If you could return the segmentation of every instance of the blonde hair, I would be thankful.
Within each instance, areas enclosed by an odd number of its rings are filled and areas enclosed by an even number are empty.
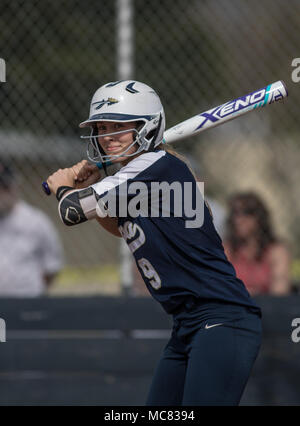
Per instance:
[[[189,162],[186,157],[185,157],[181,154],[180,154],[168,144],[163,142],[156,147],[158,148],[165,151],[179,159],[185,163],[194,177],[196,181],[198,180],[196,175]]]

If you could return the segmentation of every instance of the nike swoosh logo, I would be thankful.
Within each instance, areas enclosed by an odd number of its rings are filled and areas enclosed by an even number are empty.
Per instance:
[[[223,325],[223,323],[219,323],[217,324],[209,325],[207,324],[205,325],[205,329],[209,329],[217,326]]]

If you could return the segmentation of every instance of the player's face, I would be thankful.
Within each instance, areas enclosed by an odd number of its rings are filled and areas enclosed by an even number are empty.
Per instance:
[[[133,130],[137,127],[135,122],[126,123],[114,122],[97,122],[98,135],[99,133],[98,141],[106,154],[109,155],[118,155],[125,151],[128,147],[132,144],[136,134]],[[119,157],[115,159],[112,159],[112,162],[120,162],[124,164],[132,159],[134,157],[127,157],[127,155],[132,154],[137,150],[137,143],[129,149],[123,157]],[[113,134],[112,133],[123,131],[125,133]]]

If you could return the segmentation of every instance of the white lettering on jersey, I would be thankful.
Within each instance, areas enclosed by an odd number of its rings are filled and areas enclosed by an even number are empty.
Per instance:
[[[143,258],[142,258],[137,261],[137,262],[146,278],[148,278],[151,285],[155,290],[157,290],[162,287],[161,286],[161,280],[158,274],[152,265],[147,259]]]
[[[122,236],[125,240],[127,242],[128,246],[132,253],[133,253],[144,244],[146,240],[145,235],[141,227],[140,226],[129,221],[126,221],[123,226],[120,226],[119,229]],[[129,242],[127,241],[133,239],[136,235],[137,233],[137,238],[133,241]]]

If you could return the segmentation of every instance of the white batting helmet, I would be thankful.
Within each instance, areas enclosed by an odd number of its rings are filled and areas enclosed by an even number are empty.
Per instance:
[[[87,127],[91,127],[91,136],[80,136],[83,138],[89,138],[90,142],[88,148],[88,156],[91,161],[106,163],[112,159],[123,156],[136,143],[139,145],[137,151],[133,154],[127,156],[135,155],[143,150],[148,151],[152,150],[163,141],[163,136],[165,128],[165,115],[163,107],[159,97],[153,89],[144,83],[132,80],[127,80],[108,83],[99,88],[93,96],[90,107],[90,114],[88,119],[80,124],[80,128]],[[118,155],[106,155],[98,142],[99,133],[95,124],[100,121],[123,122],[139,122],[138,129],[132,129],[136,134],[134,141],[124,152]],[[93,150],[93,155],[91,155],[91,146]],[[117,134],[125,131],[112,133]]]

